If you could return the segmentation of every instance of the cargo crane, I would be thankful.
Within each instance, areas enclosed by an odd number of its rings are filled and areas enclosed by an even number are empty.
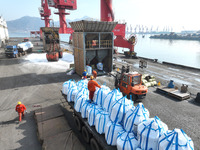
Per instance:
[[[60,26],[59,33],[68,34],[72,34],[73,32],[72,28],[68,28],[67,25],[65,15],[69,15],[71,13],[67,13],[66,14],[65,9],[70,10],[75,10],[77,9],[77,5],[76,0],[45,0],[41,0],[41,6],[43,7],[39,8],[39,10],[43,21],[44,19],[45,21],[45,27],[49,27],[49,17],[51,14],[51,9],[50,11],[49,6],[58,9],[58,12],[54,14],[58,14],[59,16]],[[71,41],[71,36],[70,39]]]
[[[45,20],[45,27],[50,27],[50,22],[49,24],[50,20],[49,18],[51,15],[51,10],[50,10],[48,5],[47,0],[41,0],[41,6],[43,6],[39,8],[40,13],[42,21],[43,20]]]
[[[72,28],[67,27],[67,23],[66,20],[65,15],[70,15],[70,13],[66,13],[65,10],[65,9],[70,10],[76,10],[77,8],[77,4],[76,0],[48,0],[48,3],[50,7],[54,7],[54,8],[58,9],[58,12],[54,13],[59,15],[60,26],[59,33],[67,34],[71,34],[72,35],[73,31]],[[72,36],[71,36],[70,37],[70,41],[72,40]]]
[[[48,5],[47,0],[41,0],[41,7],[39,7],[39,12],[41,16],[41,20],[45,20],[45,27],[50,27],[50,21],[49,17],[51,16],[51,10],[50,10]],[[43,38],[42,31],[40,28],[40,39],[42,39]]]
[[[125,32],[126,24],[117,24],[117,25],[113,31],[116,37],[114,41],[114,46],[119,47],[128,48],[129,50],[129,52],[124,52],[125,56],[128,57],[136,57],[136,53],[134,51],[134,47],[137,42],[136,36],[133,33],[128,39],[128,41],[125,37]],[[112,0],[101,0],[101,21],[110,21],[108,22],[114,21],[114,14],[112,8]]]
[[[65,9],[72,10],[76,10],[77,8],[76,0],[47,0],[42,0],[41,2],[42,8],[39,9],[41,14],[42,20],[45,20],[45,30],[43,30],[43,32],[48,30],[49,31],[48,32],[46,33],[41,34],[41,38],[43,34],[44,35],[45,35],[43,39],[44,47],[45,51],[47,51],[47,55],[46,56],[48,61],[57,61],[59,56],[61,59],[63,54],[61,50],[60,51],[60,46],[56,46],[59,48],[55,48],[55,46],[54,45],[59,45],[60,41],[55,44],[55,41],[59,41],[59,39],[55,38],[57,39],[50,40],[50,42],[54,42],[53,43],[49,43],[49,40],[45,38],[47,38],[49,37],[49,33],[47,33],[50,31],[53,31],[50,35],[54,35],[55,29],[57,28],[52,27],[52,29],[49,24],[49,16],[51,15],[51,11],[49,8],[49,6],[58,9],[58,13],[54,13],[59,15],[60,24],[59,33],[70,34],[74,33],[73,32],[72,28],[68,28],[67,25],[65,15],[69,15],[69,13],[65,13]],[[48,44],[53,45],[52,47],[48,48],[47,47]],[[72,36],[70,36],[70,41],[72,38]],[[56,30],[56,34],[57,34],[57,30]],[[53,47],[53,51],[52,49]]]

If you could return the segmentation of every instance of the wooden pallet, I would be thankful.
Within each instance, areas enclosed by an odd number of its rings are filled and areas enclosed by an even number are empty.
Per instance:
[[[190,98],[190,94],[188,93],[181,93],[178,89],[165,87],[163,86],[159,86],[161,87],[158,87],[156,91],[160,93],[166,94],[173,97],[178,99],[181,100],[185,100],[189,98]]]
[[[179,91],[173,88],[170,88],[162,86],[161,86],[157,88],[157,92],[163,93],[164,94],[168,94],[170,92]]]
[[[178,89],[178,91],[171,92],[170,91],[168,95],[172,96],[180,100],[185,100],[190,98],[190,94],[188,93],[181,93]]]

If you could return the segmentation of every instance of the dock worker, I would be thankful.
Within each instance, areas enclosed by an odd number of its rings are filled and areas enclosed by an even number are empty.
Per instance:
[[[94,78],[96,79],[97,75],[97,73],[94,69],[92,72]]]
[[[84,70],[84,72],[82,74],[82,79],[87,79],[88,72],[87,74],[86,70]]]
[[[23,120],[22,119],[23,116],[24,118],[24,112],[26,109],[25,105],[23,104],[19,101],[17,105],[16,106],[15,111],[16,109],[16,113],[17,111],[19,116],[19,121]]]
[[[96,89],[96,87],[102,88],[101,87],[95,80],[94,82],[94,77],[92,76],[90,76],[90,81],[88,83],[89,97],[92,102],[93,100],[94,93]]]

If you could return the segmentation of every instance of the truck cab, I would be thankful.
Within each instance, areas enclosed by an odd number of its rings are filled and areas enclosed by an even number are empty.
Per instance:
[[[123,94],[128,96],[130,99],[134,100],[144,98],[146,95],[148,90],[146,86],[142,85],[142,75],[136,72],[132,72],[128,73],[123,73],[117,82],[119,83],[115,84],[119,86],[118,87]]]
[[[29,38],[23,38],[25,39],[21,42],[28,42],[29,40]]]
[[[7,47],[6,45],[5,52],[6,56],[8,57],[12,57],[17,58],[19,54],[18,51],[17,47],[15,44],[14,46],[8,45]]]

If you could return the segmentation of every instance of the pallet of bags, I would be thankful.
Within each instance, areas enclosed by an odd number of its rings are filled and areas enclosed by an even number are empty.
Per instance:
[[[179,150],[194,150],[194,146],[193,142],[190,137],[187,136],[185,132],[181,129],[175,129],[171,131],[170,130],[168,131],[159,138],[158,147],[158,149],[162,150],[162,149]]]
[[[69,91],[72,87],[76,86],[76,85],[75,81],[71,80],[67,80],[69,81],[64,82],[62,88],[62,93],[65,95],[67,95]]]
[[[117,139],[118,133],[123,132],[121,131],[125,131],[124,130],[121,124],[110,121],[106,124],[105,129],[105,138],[108,145],[110,145],[115,146],[117,143]]]
[[[133,134],[135,133],[130,132],[126,132],[125,130],[123,131],[118,133],[117,140],[117,150],[136,150],[138,147],[138,141],[135,135]]]
[[[87,118],[87,109],[89,109],[92,105],[90,100],[86,100],[86,101],[82,103],[81,112],[81,117],[83,118]]]
[[[98,88],[97,86],[95,93],[94,94],[94,98],[93,96],[94,103],[95,103],[100,107],[102,107],[102,103],[103,104],[106,97],[111,90],[110,89],[110,88],[104,85],[102,85],[101,88]]]
[[[102,110],[98,112],[95,117],[95,127],[96,131],[100,134],[104,134],[105,132],[105,127],[110,120],[109,115],[109,113],[105,111]]]
[[[167,132],[168,128],[168,126],[164,123],[156,116],[153,118],[151,118],[146,121],[143,122],[138,125],[138,131],[137,135],[139,144],[139,146],[142,150],[144,149],[148,149],[157,150],[158,146],[158,142],[160,137]]]
[[[152,76],[147,74],[143,74],[142,77],[142,81],[143,85],[145,85],[147,87],[156,86],[157,84],[157,80],[156,82],[155,76]]]
[[[90,126],[94,126],[95,124],[95,117],[97,114],[98,113],[101,111],[103,110],[99,107],[99,106],[94,103],[92,103],[90,107],[87,108],[87,112],[86,116],[87,116],[88,123]]]
[[[113,89],[112,91],[108,93],[104,100],[102,105],[104,110],[108,112],[111,112],[111,109],[112,103],[119,99],[121,99],[123,97],[122,93],[118,90],[117,89]]]
[[[67,101],[70,102],[74,102],[75,97],[78,92],[78,88],[79,87],[75,86],[73,87],[69,90],[69,91],[67,95]]]
[[[148,120],[150,115],[148,110],[146,109],[142,103],[140,103],[133,109],[128,110],[126,114],[125,115],[124,119],[123,124],[124,129],[128,132],[132,132],[136,135],[137,135],[137,131],[138,125],[144,121],[147,121]]]
[[[74,98],[74,102],[76,105],[77,100],[81,97],[86,97],[87,101],[89,98],[89,90],[88,89],[84,87],[80,87],[78,90],[78,91],[75,96]]]
[[[74,103],[74,108],[77,112],[81,112],[82,106],[82,104],[86,102],[87,98],[86,96],[79,96],[77,99],[75,105]]]
[[[134,108],[133,101],[129,100],[125,97],[122,97],[122,98],[112,102],[112,105],[110,114],[110,118],[113,122],[122,123],[123,120],[126,113],[129,109]]]
[[[88,84],[88,79],[83,79],[79,81],[75,84],[79,87],[83,87],[87,88]]]

